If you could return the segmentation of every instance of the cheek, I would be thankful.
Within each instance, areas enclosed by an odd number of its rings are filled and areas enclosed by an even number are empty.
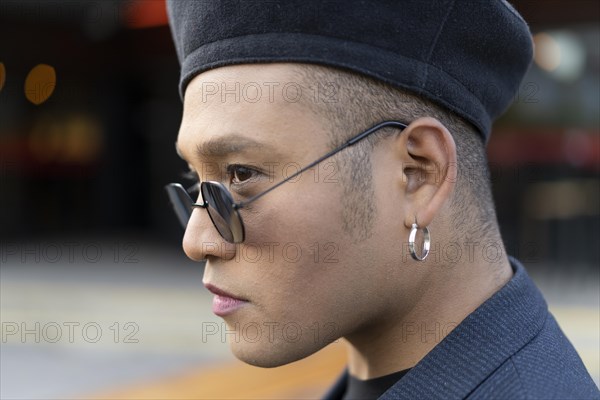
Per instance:
[[[318,318],[320,312],[324,312],[322,304],[326,304],[328,298],[340,290],[337,288],[344,285],[344,278],[340,279],[339,273],[347,267],[342,256],[345,248],[341,226],[339,210],[332,210],[324,199],[317,199],[309,193],[304,193],[302,198],[282,195],[273,198],[271,204],[286,205],[266,208],[248,218],[247,244],[240,249],[242,257],[248,262],[246,266],[250,280],[260,291],[260,298],[265,304],[265,312],[274,313],[279,317],[300,318],[304,315]]]
[[[364,263],[354,252],[355,247],[342,231],[341,209],[330,206],[331,202],[323,192],[313,194],[305,192],[302,197],[281,195],[273,196],[268,204],[261,204],[261,210],[251,210],[244,216],[247,240],[239,249],[239,267],[247,293],[251,294],[252,306],[225,318],[229,328],[236,331],[239,340],[229,340],[235,356],[251,364],[265,366],[276,366],[308,356],[339,337],[368,312],[365,299],[368,291],[364,290],[366,275]]]

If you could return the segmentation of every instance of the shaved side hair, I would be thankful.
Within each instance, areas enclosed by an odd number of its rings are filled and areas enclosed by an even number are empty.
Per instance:
[[[392,119],[408,124],[421,117],[432,117],[438,119],[449,131],[455,140],[457,152],[458,176],[452,202],[451,222],[456,228],[456,238],[466,241],[486,239],[499,240],[498,224],[491,190],[490,175],[483,138],[474,126],[455,114],[419,96],[368,77],[340,69],[317,65],[295,64],[298,82],[311,93],[324,94],[323,96],[303,96],[302,100],[307,107],[322,118],[330,135],[331,147],[339,146],[351,137],[379,122]],[[372,179],[371,151],[380,140],[398,132],[392,128],[384,128],[369,137],[335,156],[338,174],[344,189],[343,205],[344,213],[344,229],[358,240],[362,240],[370,236],[372,224],[377,211],[372,201],[374,190]],[[439,166],[446,169],[451,166]]]

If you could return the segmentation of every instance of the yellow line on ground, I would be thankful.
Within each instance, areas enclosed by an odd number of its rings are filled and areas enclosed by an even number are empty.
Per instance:
[[[184,375],[168,378],[156,383],[148,383],[114,392],[90,396],[88,399],[115,399],[123,400],[142,399],[146,400],[158,399],[279,399],[320,398],[341,372],[346,363],[345,347],[340,343],[334,343],[315,354],[302,360],[281,367],[270,369],[254,367],[239,361],[212,367],[189,371]]]

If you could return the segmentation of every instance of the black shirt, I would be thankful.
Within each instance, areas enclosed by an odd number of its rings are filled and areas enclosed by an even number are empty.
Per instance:
[[[374,400],[379,397],[399,380],[403,376],[410,371],[410,368],[380,377],[366,380],[361,380],[349,374],[345,393],[342,400]]]

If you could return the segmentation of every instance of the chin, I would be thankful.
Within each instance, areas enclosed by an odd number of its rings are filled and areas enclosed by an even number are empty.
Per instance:
[[[230,346],[233,355],[241,361],[253,366],[265,368],[272,368],[282,366],[305,358],[315,353],[325,346],[325,344],[321,345],[302,343],[263,343],[259,342],[255,343],[249,343],[237,342],[231,341]]]

